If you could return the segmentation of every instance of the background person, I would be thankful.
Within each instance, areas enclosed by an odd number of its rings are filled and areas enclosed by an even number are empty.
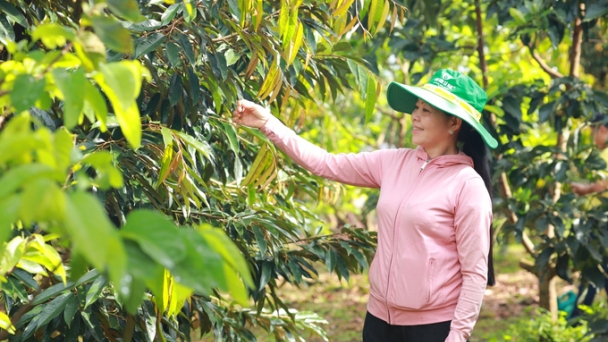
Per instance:
[[[297,163],[316,175],[347,184],[381,189],[377,207],[378,223],[378,247],[369,271],[370,295],[363,330],[363,341],[454,342],[468,340],[479,313],[486,286],[494,284],[491,248],[492,205],[489,161],[484,141],[493,149],[498,144],[479,121],[488,96],[472,79],[455,71],[444,69],[436,72],[428,83],[421,87],[410,86],[392,82],[387,89],[388,104],[395,110],[412,114],[412,142],[419,146],[415,149],[387,149],[355,154],[331,154],[298,136],[263,107],[246,100],[239,101],[232,117],[236,123],[260,129],[268,138]]]

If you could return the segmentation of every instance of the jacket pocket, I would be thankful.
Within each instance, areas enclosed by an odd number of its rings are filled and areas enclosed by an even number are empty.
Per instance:
[[[379,262],[376,256],[372,261],[369,271],[370,294],[377,299],[385,301],[386,291],[386,275],[382,276],[380,269]]]
[[[433,293],[434,289],[434,283],[438,281],[435,278],[435,259],[430,259],[423,265],[417,264],[416,261],[403,258],[395,267],[392,272],[388,286],[389,290],[388,299],[391,305],[398,308],[410,310],[417,310],[425,308],[429,308],[432,298],[436,298],[436,294]]]

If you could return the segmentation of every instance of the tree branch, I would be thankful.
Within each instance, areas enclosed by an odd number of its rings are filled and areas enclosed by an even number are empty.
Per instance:
[[[239,35],[238,32],[236,32],[225,36],[212,39],[210,40],[215,43],[226,41],[230,39]]]
[[[528,45],[529,50],[534,60],[538,63],[541,68],[553,78],[560,78],[564,76],[559,72],[554,70],[548,65],[546,63],[542,57],[537,53],[533,47]]]
[[[572,46],[570,56],[570,66],[569,75],[574,78],[579,78],[579,70],[581,53],[582,37],[583,30],[582,29],[582,22],[580,16],[577,16],[575,20],[573,33],[572,36]],[[581,10],[585,9],[584,8],[584,4],[581,4]]]
[[[484,35],[483,30],[481,13],[480,2],[479,0],[475,0],[476,24],[478,33],[477,50],[480,63],[481,73],[482,71],[483,85],[484,89],[487,89],[488,85],[487,72],[487,61],[485,60],[484,45]]]

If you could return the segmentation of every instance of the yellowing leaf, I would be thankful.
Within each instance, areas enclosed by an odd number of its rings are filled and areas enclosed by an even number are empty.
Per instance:
[[[367,29],[371,31],[374,25],[378,3],[378,2],[382,0],[371,0],[368,17],[367,24]]]
[[[256,15],[254,25],[254,29],[257,33],[257,31],[262,20],[263,14],[264,13],[263,8],[263,0],[256,0]]]
[[[303,40],[303,27],[302,23],[298,21],[296,30],[296,34],[292,41],[291,41],[289,45],[289,49],[287,65],[291,65],[295,59],[302,44]]]
[[[384,4],[383,9],[379,18],[378,24],[376,27],[374,34],[377,34],[379,31],[383,26],[388,17],[389,9],[390,11],[390,6],[388,0],[385,0]]]
[[[276,83],[275,77],[276,78],[279,71],[279,56],[276,56],[261,87],[258,93],[258,97],[265,98],[271,91]]]
[[[355,0],[347,0],[340,4],[339,7],[334,10],[333,15],[335,17],[341,17],[346,14],[348,10],[354,1]]]
[[[15,334],[16,331],[10,319],[4,312],[0,311],[0,329],[4,329],[5,330],[11,334]]]

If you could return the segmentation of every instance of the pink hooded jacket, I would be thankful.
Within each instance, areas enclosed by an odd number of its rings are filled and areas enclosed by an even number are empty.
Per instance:
[[[377,206],[378,226],[378,243],[377,250],[369,271],[370,291],[368,310],[371,314],[393,325],[417,325],[451,321],[451,330],[446,342],[467,341],[478,317],[487,282],[487,259],[489,251],[492,210],[491,200],[482,179],[474,169],[472,159],[464,154],[440,156],[430,160],[424,149],[390,149],[354,154],[331,154],[298,136],[273,116],[261,130],[267,137],[297,163],[316,175],[346,184],[381,189]]]

